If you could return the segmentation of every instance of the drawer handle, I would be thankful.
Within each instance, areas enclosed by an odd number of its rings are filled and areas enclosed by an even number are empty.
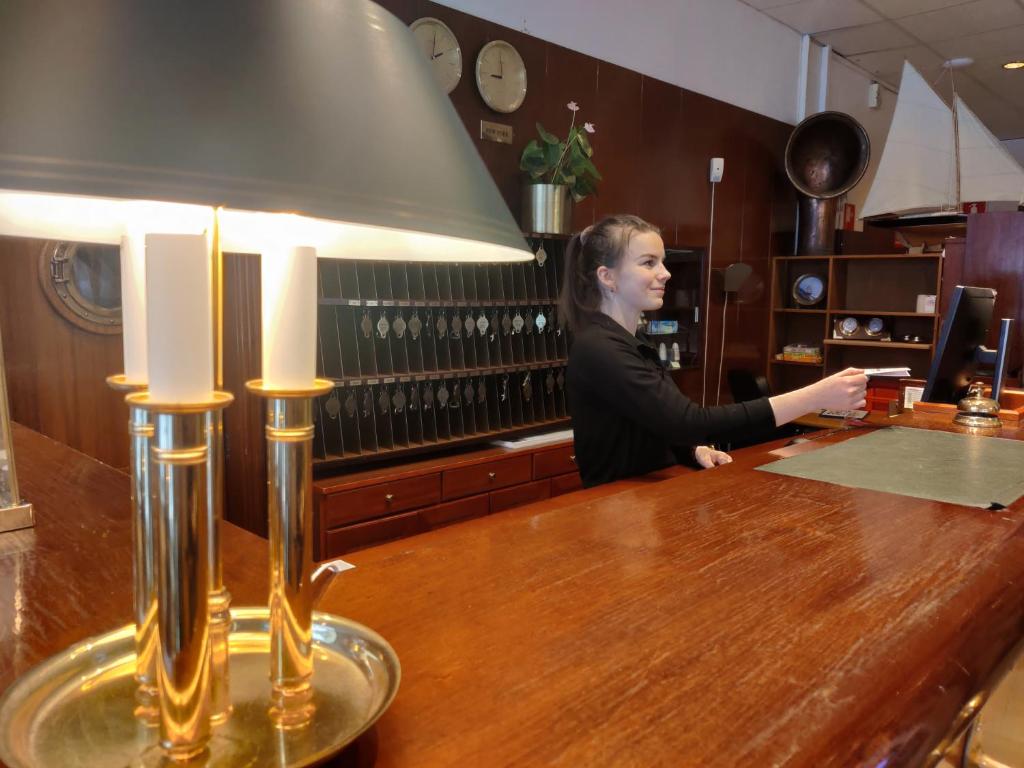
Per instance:
[[[389,503],[394,499],[394,494],[390,493],[389,493],[385,495],[385,501]]]
[[[488,478],[492,480],[496,479],[496,472],[491,471],[493,472],[488,472]]]
[[[576,458],[575,454],[573,454],[569,456],[569,458],[570,462],[575,464],[576,460]]]

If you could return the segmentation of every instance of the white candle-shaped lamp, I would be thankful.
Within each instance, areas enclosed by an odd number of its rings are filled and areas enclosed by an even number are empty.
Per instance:
[[[120,255],[124,371],[126,382],[133,384],[145,384],[148,380],[146,351],[147,345],[146,333],[145,272],[145,243],[142,235],[124,235],[121,240]]]
[[[213,337],[210,248],[206,235],[147,234],[145,238],[146,250],[146,272],[147,360],[149,391],[154,403],[199,403],[211,401],[213,389]]]
[[[264,254],[261,261],[262,319],[262,385],[268,389],[304,390],[312,386],[315,378],[315,348],[317,329],[317,264],[316,249],[309,247],[278,248]]]

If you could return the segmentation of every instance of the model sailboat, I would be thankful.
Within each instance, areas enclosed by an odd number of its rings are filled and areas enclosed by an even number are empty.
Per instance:
[[[901,84],[893,117],[878,169],[864,204],[862,217],[959,213],[962,201],[1011,201],[1024,204],[1024,171],[1008,151],[967,106],[959,96],[955,96],[952,110],[908,62],[904,62]]]

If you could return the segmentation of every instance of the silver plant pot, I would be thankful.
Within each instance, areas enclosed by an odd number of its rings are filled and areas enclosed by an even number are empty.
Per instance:
[[[556,234],[569,234],[572,230],[572,208],[573,200],[568,186],[548,184],[526,184],[523,189],[522,228],[525,232]]]

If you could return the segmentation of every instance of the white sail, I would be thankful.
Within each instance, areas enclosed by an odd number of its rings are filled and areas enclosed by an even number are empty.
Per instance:
[[[1024,171],[1002,143],[994,136],[958,96],[954,99],[957,116],[960,153],[961,201],[1008,201],[1024,203]]]
[[[956,204],[954,134],[951,110],[909,63],[905,61],[895,110],[879,165],[861,213],[863,217],[953,208]]]

